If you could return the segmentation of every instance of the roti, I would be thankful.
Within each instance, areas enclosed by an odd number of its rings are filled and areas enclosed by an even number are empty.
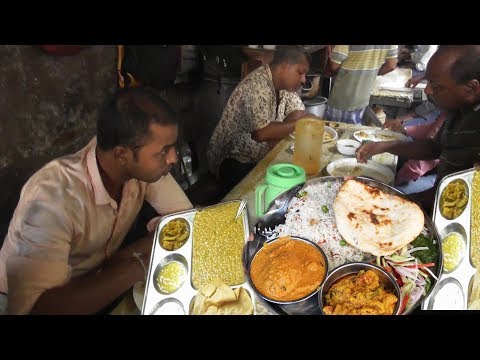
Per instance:
[[[355,180],[347,180],[340,189],[334,202],[333,207],[338,231],[345,241],[358,249],[376,256],[389,255],[411,242],[420,234],[424,227],[424,214],[418,205],[399,196],[386,193],[378,189]]]

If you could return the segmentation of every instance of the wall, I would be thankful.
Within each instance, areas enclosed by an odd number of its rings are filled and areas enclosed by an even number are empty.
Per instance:
[[[0,219],[0,244],[2,243],[19,196],[22,186],[35,171],[52,159],[78,150],[94,136],[96,118],[99,108],[108,95],[114,91],[117,83],[116,72],[116,46],[88,46],[78,54],[72,56],[56,57],[43,53],[38,47],[31,45],[0,45],[0,132],[0,204],[2,208]]]

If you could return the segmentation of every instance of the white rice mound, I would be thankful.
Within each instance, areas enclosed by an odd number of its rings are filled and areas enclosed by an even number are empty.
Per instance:
[[[301,190],[300,194],[306,191],[306,195],[300,198],[294,197],[290,202],[285,224],[278,225],[274,231],[279,236],[284,236],[288,235],[301,237],[310,240],[320,246],[327,256],[328,264],[330,270],[347,262],[367,260],[372,256],[363,252],[351,246],[342,238],[337,229],[333,209],[333,203],[338,192],[342,184],[340,181],[334,181],[315,184],[311,184]],[[326,213],[322,208],[326,206]],[[342,240],[344,245],[339,244]]]

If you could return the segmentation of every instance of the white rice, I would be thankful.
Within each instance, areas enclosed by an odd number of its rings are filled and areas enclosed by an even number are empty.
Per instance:
[[[327,256],[328,264],[330,270],[347,262],[367,260],[372,256],[363,252],[351,246],[343,240],[337,229],[333,207],[333,203],[342,184],[340,181],[335,181],[309,185],[300,191],[301,194],[306,190],[306,195],[300,198],[294,197],[290,203],[285,224],[278,225],[275,229],[271,237],[282,236],[288,235],[301,237],[310,240],[320,246]],[[341,240],[344,245],[340,244]]]

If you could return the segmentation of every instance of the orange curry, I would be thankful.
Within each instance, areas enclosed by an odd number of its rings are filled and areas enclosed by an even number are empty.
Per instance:
[[[335,283],[328,291],[325,297],[327,306],[323,308],[324,314],[331,315],[392,315],[394,311],[398,299],[390,290],[384,289],[383,283],[380,283],[378,275],[370,270],[366,271],[362,270],[355,274],[347,275]]]
[[[325,277],[326,273],[325,259],[322,253],[312,245],[300,240],[296,240],[287,236],[267,244],[257,253],[252,262],[251,267],[250,274],[253,284],[261,294],[270,299],[278,301],[294,301],[302,298],[312,293],[318,289]]]

